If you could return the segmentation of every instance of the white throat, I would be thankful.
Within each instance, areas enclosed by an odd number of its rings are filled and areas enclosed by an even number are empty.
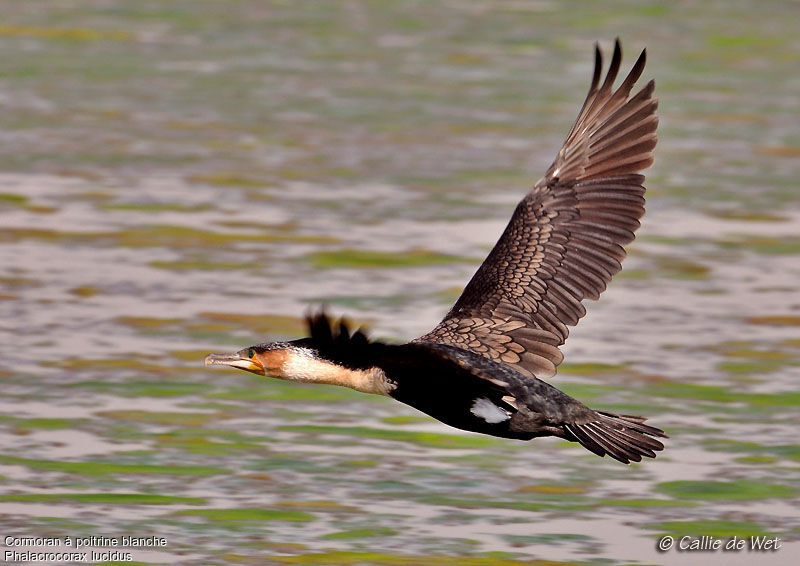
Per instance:
[[[334,363],[316,358],[311,350],[301,349],[292,352],[287,356],[281,367],[281,375],[274,376],[286,380],[319,383],[344,386],[366,393],[387,395],[397,387],[395,383],[388,379],[383,371],[378,366],[362,370],[356,370],[345,368]]]

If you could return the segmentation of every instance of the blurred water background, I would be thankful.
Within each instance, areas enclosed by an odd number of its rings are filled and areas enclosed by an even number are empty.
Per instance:
[[[133,549],[138,563],[459,565],[582,564],[791,564],[798,551],[800,359],[800,53],[796,1],[747,2],[347,1],[0,1],[0,384],[0,534],[16,536],[162,536],[168,546]],[[626,467],[560,441],[515,442],[456,431],[396,402],[324,386],[307,387],[201,367],[204,354],[303,334],[302,314],[320,303],[371,327],[375,337],[402,342],[422,334],[439,321],[502,230],[518,200],[548,166],[575,117],[591,77],[595,40],[609,52],[615,36],[622,38],[625,73],[642,47],[649,48],[645,79],[656,78],[661,120],[655,167],[648,172],[648,212],[622,272],[571,335],[555,385],[595,407],[646,415],[672,436],[659,459]],[[663,535],[780,537],[783,547],[774,553],[658,553],[655,541]]]

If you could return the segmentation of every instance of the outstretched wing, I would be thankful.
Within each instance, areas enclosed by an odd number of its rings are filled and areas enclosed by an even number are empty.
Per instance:
[[[479,353],[491,359],[508,364],[524,374],[551,377],[563,357],[558,348],[568,337],[568,326],[575,325],[586,312],[581,300],[597,299],[617,272],[626,253],[622,246],[631,242],[644,212],[644,177],[636,173],[652,165],[658,123],[653,80],[633,96],[629,94],[644,69],[646,54],[644,50],[618,89],[612,90],[621,63],[621,47],[617,39],[608,74],[601,85],[602,55],[597,46],[592,84],[577,120],[553,164],[517,207],[505,231],[441,324],[416,341],[447,344]]]

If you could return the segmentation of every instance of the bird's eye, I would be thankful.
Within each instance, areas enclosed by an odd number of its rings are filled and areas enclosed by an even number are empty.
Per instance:
[[[247,354],[248,358],[252,358],[254,357],[256,353],[255,349],[251,347],[251,348],[248,349]]]

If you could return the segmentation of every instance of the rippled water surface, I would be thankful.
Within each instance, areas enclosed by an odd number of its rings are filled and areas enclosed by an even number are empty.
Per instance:
[[[14,536],[160,536],[168,545],[133,549],[132,558],[141,563],[250,564],[689,564],[790,564],[798,551],[800,359],[800,74],[796,3],[675,4],[536,2],[84,2],[5,2],[0,32],[0,297],[0,443],[0,532]],[[319,304],[371,327],[375,337],[402,342],[429,330],[448,308],[503,228],[517,202],[555,154],[582,100],[591,72],[593,40],[608,48],[619,34],[630,66],[638,49],[648,46],[647,78],[656,78],[662,118],[655,166],[648,174],[648,213],[621,273],[572,334],[555,384],[594,407],[646,415],[672,436],[659,459],[627,467],[552,438],[522,443],[460,432],[397,403],[327,386],[309,387],[201,367],[204,354],[302,334],[302,313]],[[664,534],[728,538],[766,535],[782,539],[778,552],[657,553],[656,542]]]

